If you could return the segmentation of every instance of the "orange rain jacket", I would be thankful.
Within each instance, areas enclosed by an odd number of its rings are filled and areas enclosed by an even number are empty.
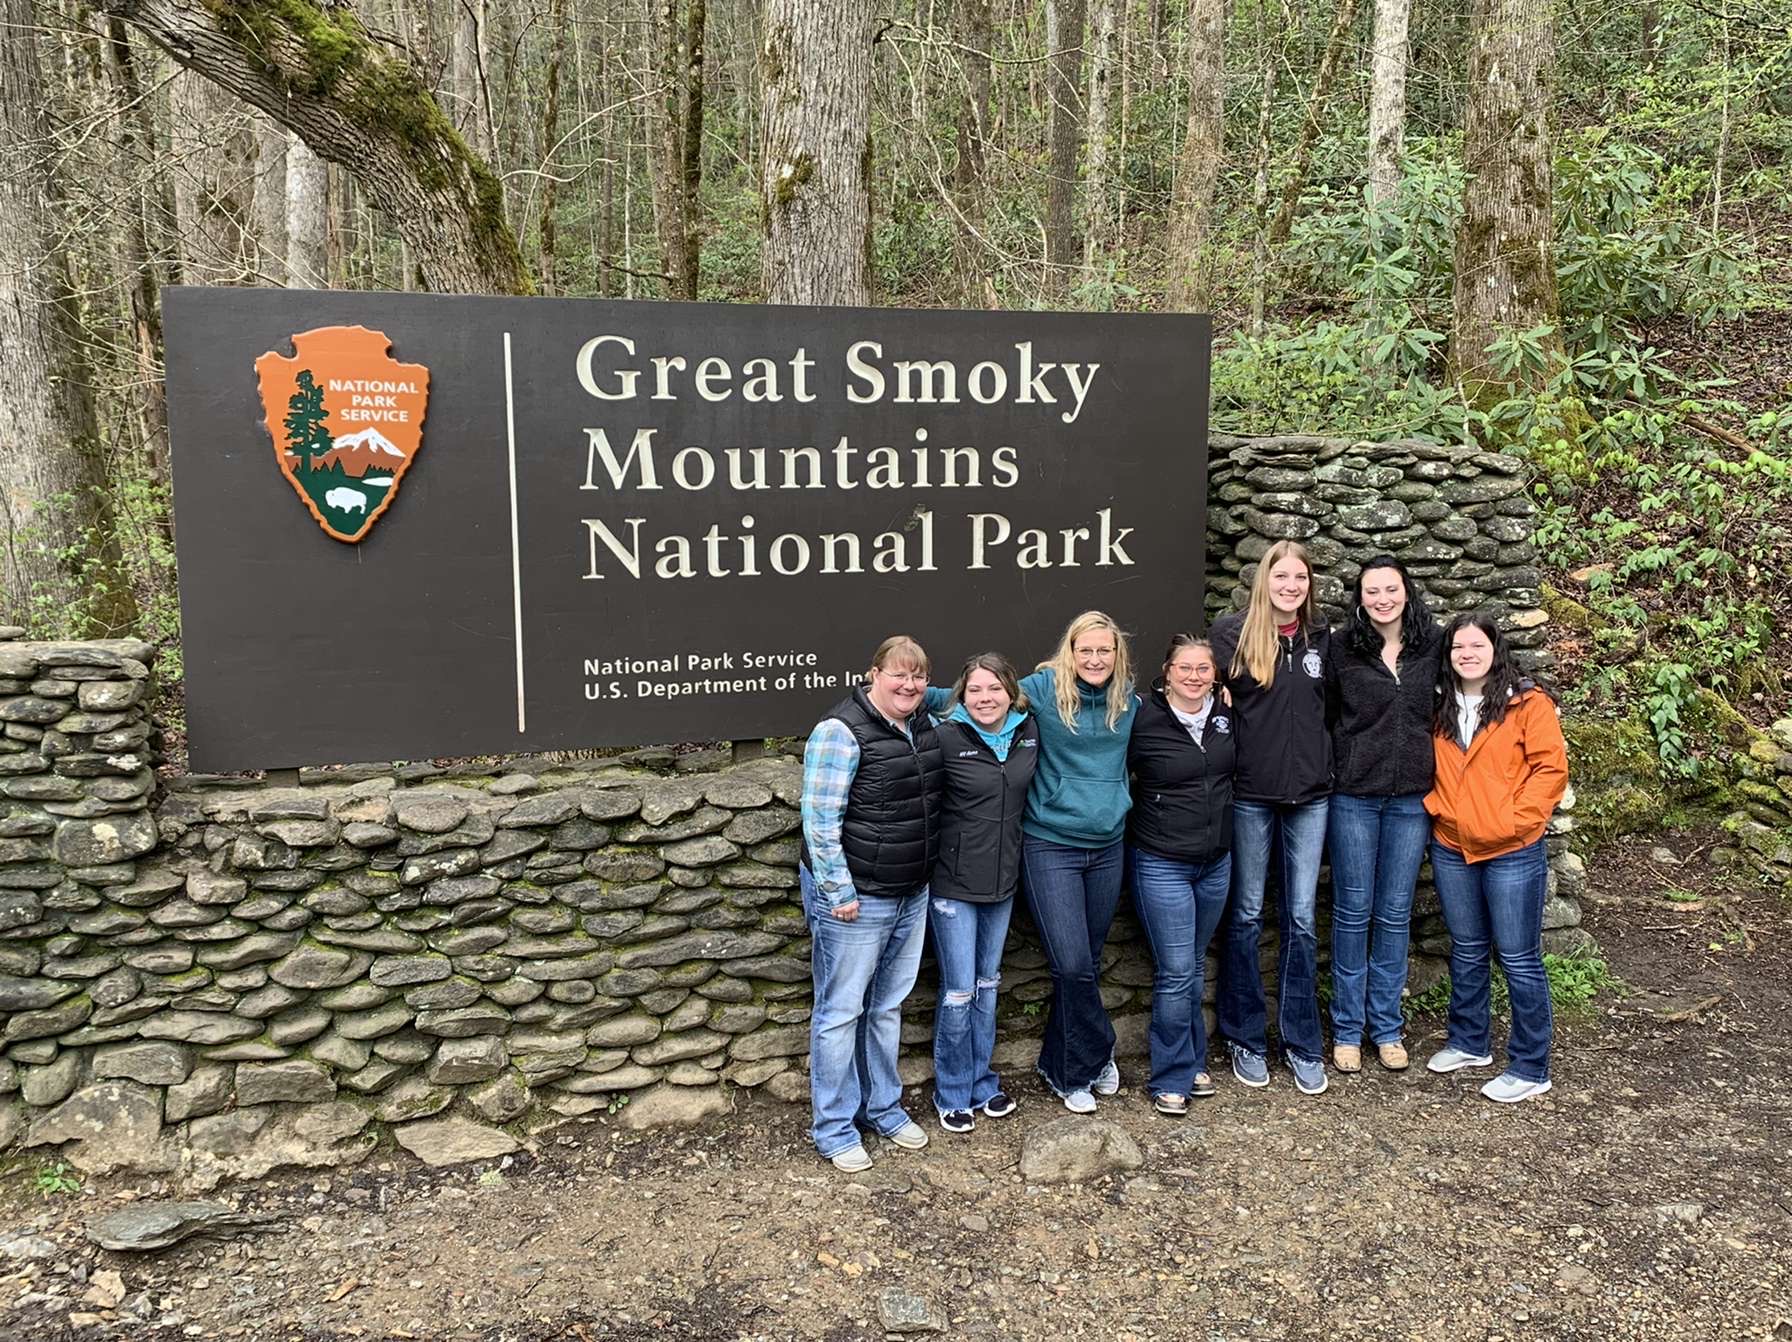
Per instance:
[[[1477,733],[1465,753],[1454,736],[1434,736],[1435,784],[1423,803],[1433,818],[1436,840],[1462,853],[1470,864],[1524,849],[1543,835],[1554,809],[1564,796],[1568,779],[1565,743],[1554,701],[1542,690],[1526,689],[1514,696],[1503,719]]]

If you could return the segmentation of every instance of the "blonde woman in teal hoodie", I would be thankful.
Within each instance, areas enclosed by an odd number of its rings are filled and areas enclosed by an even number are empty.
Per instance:
[[[1040,739],[1039,758],[1023,820],[1023,882],[1051,969],[1053,993],[1037,1070],[1073,1113],[1094,1112],[1097,1095],[1114,1095],[1121,1082],[1113,1056],[1115,1034],[1100,996],[1099,963],[1122,890],[1124,825],[1131,802],[1127,768],[1128,746],[1137,711],[1127,640],[1113,619],[1093,610],[1071,621],[1054,655],[1020,683],[1035,712]]]

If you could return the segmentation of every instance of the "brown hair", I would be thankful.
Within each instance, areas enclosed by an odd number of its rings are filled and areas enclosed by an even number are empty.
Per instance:
[[[886,638],[876,649],[867,672],[867,677],[872,672],[889,669],[892,663],[908,666],[926,675],[930,670],[929,658],[917,640],[907,635],[898,634]]]
[[[1211,641],[1186,632],[1173,635],[1164,654],[1162,669],[1166,673],[1181,651],[1193,648],[1206,651],[1211,661],[1214,657]]]
[[[1016,672],[1009,660],[997,652],[984,652],[968,658],[952,688],[951,699],[946,712],[962,702],[970,675],[979,670],[990,672],[996,676],[1012,700],[1012,708],[1017,711],[1028,712],[1029,704],[1019,685]]]

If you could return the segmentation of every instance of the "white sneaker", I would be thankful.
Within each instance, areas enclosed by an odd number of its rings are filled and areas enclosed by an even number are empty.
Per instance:
[[[831,1162],[837,1170],[847,1173],[857,1173],[872,1169],[873,1162],[863,1145],[857,1145],[831,1157]]]
[[[1535,1081],[1522,1078],[1508,1072],[1486,1083],[1481,1089],[1482,1095],[1493,1101],[1501,1103],[1516,1103],[1542,1096],[1552,1089],[1552,1084],[1549,1080]]]
[[[925,1148],[929,1143],[928,1133],[916,1123],[911,1120],[893,1134],[887,1134],[887,1139],[901,1148],[912,1151]]]
[[[1064,1105],[1070,1112],[1080,1114],[1095,1113],[1098,1107],[1094,1096],[1089,1089],[1079,1089],[1067,1093],[1062,1097]]]
[[[1426,1065],[1428,1071],[1435,1073],[1446,1074],[1467,1068],[1490,1066],[1493,1061],[1491,1055],[1478,1055],[1447,1046],[1431,1056]]]
[[[1114,1096],[1121,1087],[1121,1077],[1115,1060],[1110,1058],[1090,1087],[1097,1096]]]

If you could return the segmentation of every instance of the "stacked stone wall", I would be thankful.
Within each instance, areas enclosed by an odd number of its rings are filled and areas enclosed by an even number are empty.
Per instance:
[[[514,759],[500,767],[372,766],[300,770],[298,786],[185,775],[153,793],[156,731],[148,717],[153,649],[125,642],[0,645],[0,1146],[57,1152],[81,1167],[162,1169],[198,1185],[287,1165],[328,1165],[363,1158],[387,1129],[419,1152],[497,1153],[532,1127],[605,1110],[639,1124],[717,1113],[742,1089],[796,1102],[807,1096],[809,945],[796,884],[801,764],[790,757],[730,765],[725,754],[652,751],[581,765]],[[1542,640],[1527,539],[1522,482],[1505,460],[1412,444],[1369,446],[1309,439],[1216,440],[1210,559],[1217,601],[1232,600],[1271,537],[1287,532],[1313,545],[1324,599],[1334,607],[1366,552],[1402,552],[1445,610],[1503,597],[1512,631],[1531,650]],[[998,1063],[1014,1073],[1031,1068],[1051,981],[1022,905],[1004,961]],[[1137,924],[1123,908],[1104,958],[1103,992],[1127,1055],[1144,1052],[1152,971]],[[1577,949],[1584,868],[1570,849],[1572,801],[1552,824],[1548,949]],[[904,1080],[929,1078],[934,976],[926,965],[904,1018]],[[1428,883],[1415,909],[1413,990],[1436,981],[1448,943]],[[1273,989],[1274,937],[1262,949]]]
[[[1765,885],[1792,889],[1792,717],[1777,720],[1766,733],[1753,733],[1733,791],[1739,805],[1725,820],[1725,827],[1736,840],[1729,860],[1755,873]]]

